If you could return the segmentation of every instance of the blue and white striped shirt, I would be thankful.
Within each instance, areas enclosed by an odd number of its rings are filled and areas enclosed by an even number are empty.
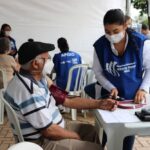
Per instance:
[[[28,140],[37,139],[41,137],[40,129],[41,130],[48,127],[52,124],[57,124],[62,127],[64,127],[64,121],[61,114],[60,113],[57,106],[55,105],[55,101],[50,92],[48,88],[46,79],[44,78],[37,82],[33,81],[33,79],[29,76],[25,76],[18,74],[19,75],[15,75],[15,76],[8,85],[8,86],[4,95],[5,98],[15,110],[19,119],[23,136],[25,140]],[[26,84],[30,89],[31,84],[33,87],[33,93],[30,93],[26,86],[23,83],[19,78],[21,78]],[[14,133],[15,135],[15,130]]]

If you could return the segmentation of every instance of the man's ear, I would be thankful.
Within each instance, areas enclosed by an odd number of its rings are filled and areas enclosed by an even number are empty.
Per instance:
[[[33,60],[32,62],[32,66],[34,69],[38,69],[39,67],[39,62],[37,60]]]

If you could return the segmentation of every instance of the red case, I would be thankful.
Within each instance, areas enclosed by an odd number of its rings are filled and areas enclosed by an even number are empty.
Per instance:
[[[63,104],[65,100],[66,96],[67,98],[68,92],[64,90],[63,90],[55,85],[51,85],[49,89],[52,95],[55,99],[56,101],[56,105]]]
[[[133,109],[140,108],[145,104],[135,104],[133,100],[126,100],[124,101],[119,101],[118,108],[127,109]],[[124,104],[134,104],[134,106],[127,106]]]

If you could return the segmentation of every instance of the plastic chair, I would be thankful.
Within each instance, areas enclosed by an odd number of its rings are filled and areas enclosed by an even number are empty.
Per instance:
[[[19,121],[15,111],[13,109],[8,102],[4,99],[3,94],[3,90],[0,90],[0,98],[3,103],[4,103],[6,110],[7,114],[10,124],[13,129],[13,132],[15,136],[16,142],[20,142],[24,141],[24,138],[23,138],[21,130]]]
[[[5,90],[7,85],[6,73],[5,70],[0,68],[0,90],[3,90],[1,89]],[[3,124],[4,120],[4,105],[1,101],[0,99],[0,124]]]
[[[83,90],[86,83],[86,79],[88,67],[88,65],[84,64],[80,64],[78,65],[72,66],[69,71],[68,80],[66,88],[66,91],[70,92],[69,93],[69,95],[78,96],[82,96],[83,93],[81,93],[85,90]],[[77,110],[75,109],[71,109],[71,112],[72,120],[76,120],[77,116]],[[75,80],[74,86],[73,90],[70,90],[72,83],[73,80]],[[74,76],[74,73],[76,73],[76,76]]]
[[[18,143],[14,145],[12,145],[12,146],[7,149],[9,150],[43,150],[43,148],[36,144],[31,142],[21,142],[19,143]]]

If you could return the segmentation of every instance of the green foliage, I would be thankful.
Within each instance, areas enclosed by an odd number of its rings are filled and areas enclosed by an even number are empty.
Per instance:
[[[143,23],[149,25],[148,18],[148,16],[147,15],[143,15],[141,21]]]
[[[140,9],[140,13],[141,17],[144,13],[147,14],[148,14],[148,0],[131,0],[131,3],[133,3],[134,8],[139,9]]]

